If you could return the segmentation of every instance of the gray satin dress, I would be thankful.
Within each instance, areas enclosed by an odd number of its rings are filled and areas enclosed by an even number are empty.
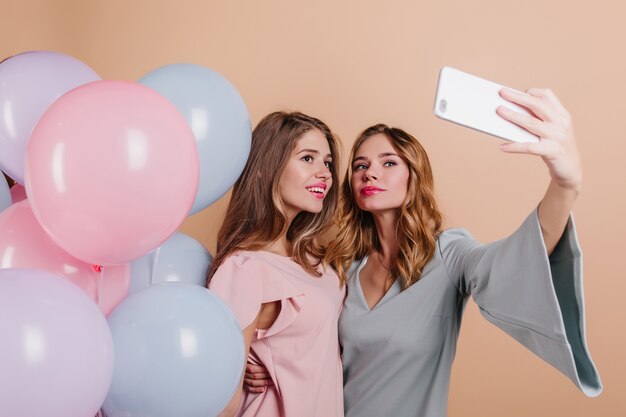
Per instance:
[[[602,390],[600,378],[586,347],[582,279],[581,253],[571,218],[554,252],[548,258],[535,210],[509,238],[489,244],[479,244],[463,229],[447,229],[439,237],[435,254],[425,267],[420,280],[403,292],[397,280],[373,309],[368,308],[357,276],[368,258],[355,262],[349,274],[348,291],[339,324],[344,380],[345,415],[349,417],[446,417],[451,367],[455,354],[463,311],[469,295],[473,297],[483,316],[568,377],[588,396],[598,396]]]

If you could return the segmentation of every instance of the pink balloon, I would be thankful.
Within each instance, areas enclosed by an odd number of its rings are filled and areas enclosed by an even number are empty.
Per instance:
[[[44,271],[33,269],[0,269],[0,370],[0,416],[93,417],[104,400],[112,381],[113,361],[113,341],[107,322],[95,304],[84,295],[80,289],[57,276]]]
[[[42,117],[33,132],[27,146],[26,169],[26,190],[34,213],[41,225],[57,244],[75,257],[94,264],[109,265],[129,262],[156,248],[175,232],[186,216],[194,200],[198,184],[199,166],[194,136],[183,115],[164,98],[154,91],[136,83],[116,81],[96,81],[74,89],[55,102]]]
[[[127,296],[130,280],[130,268],[128,264],[115,266],[103,267],[101,272],[97,272],[93,266],[71,256],[56,245],[40,226],[32,212],[28,200],[24,200],[9,207],[0,214],[0,269],[13,268],[37,268],[64,277],[78,286],[85,292],[87,296],[98,304],[104,314],[108,315]]]
[[[27,198],[25,188],[22,186],[16,183],[10,189],[10,191],[13,203],[16,203],[23,200]]]

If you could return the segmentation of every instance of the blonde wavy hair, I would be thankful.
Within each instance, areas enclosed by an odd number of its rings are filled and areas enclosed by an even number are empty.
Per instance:
[[[222,225],[218,233],[217,244],[217,251],[207,275],[207,286],[218,268],[229,255],[240,250],[259,251],[285,233],[290,247],[292,259],[313,275],[321,276],[317,268],[324,256],[325,248],[317,239],[331,227],[337,207],[338,195],[337,150],[338,140],[325,123],[318,119],[299,112],[274,112],[262,119],[253,131],[251,149],[247,162],[241,175],[234,185],[230,202]],[[308,130],[318,129],[327,139],[333,160],[330,166],[331,177],[333,182],[325,198],[322,211],[318,213],[300,212],[290,224],[282,210],[283,204],[279,189],[279,180],[298,141]],[[314,260],[309,259],[310,254]]]
[[[407,165],[409,170],[406,198],[399,209],[400,213],[397,225],[397,236],[399,247],[396,264],[390,271],[390,275],[400,277],[402,288],[406,289],[420,279],[423,268],[435,253],[437,236],[441,233],[442,223],[442,216],[437,206],[434,193],[434,183],[431,166],[426,152],[417,139],[400,129],[381,124],[377,124],[366,129],[359,135],[351,150],[348,168],[341,190],[339,216],[337,237],[331,242],[326,253],[325,262],[334,267],[338,273],[342,284],[347,281],[347,272],[353,262],[369,254],[373,250],[380,250],[380,243],[373,217],[371,213],[360,209],[356,203],[351,184],[353,172],[352,163],[361,144],[373,135],[383,134],[390,140],[398,154]]]

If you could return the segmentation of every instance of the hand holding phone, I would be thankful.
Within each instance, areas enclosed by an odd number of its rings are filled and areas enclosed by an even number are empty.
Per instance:
[[[582,168],[574,135],[571,116],[554,93],[549,89],[532,88],[523,93],[448,67],[441,70],[435,105],[435,114],[444,119],[512,141],[499,146],[503,152],[537,155],[541,157],[548,168],[552,181],[562,190],[576,191],[571,195],[577,195],[582,179]]]
[[[499,93],[504,86],[450,67],[443,67],[440,73],[435,103],[434,114],[443,119],[507,140],[515,142],[539,142],[538,137],[527,130],[500,117],[495,111],[500,106],[504,106],[512,110],[526,115],[530,114],[526,109],[502,98]]]

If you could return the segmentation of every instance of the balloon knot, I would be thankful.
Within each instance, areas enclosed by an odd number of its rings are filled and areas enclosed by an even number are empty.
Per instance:
[[[99,273],[102,272],[103,267],[102,266],[102,265],[93,264],[92,267],[92,268],[94,271]]]

